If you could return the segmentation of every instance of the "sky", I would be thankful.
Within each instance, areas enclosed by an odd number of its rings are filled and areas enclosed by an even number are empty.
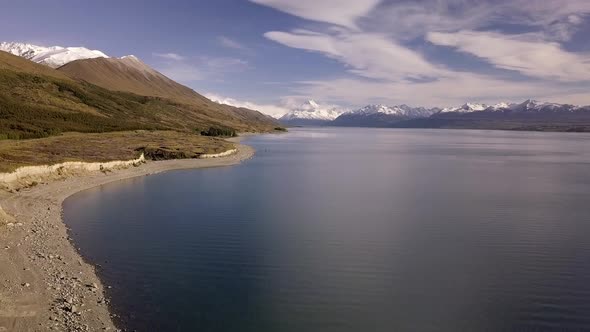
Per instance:
[[[84,1],[56,0],[52,1],[2,0],[0,8],[4,14],[0,24],[0,41],[27,42],[44,46],[81,46],[102,51],[116,57],[132,54],[166,75],[215,100],[256,109],[277,116],[307,99],[313,99],[327,104],[353,108],[375,103],[438,107],[456,106],[468,102],[519,102],[530,98],[544,101],[590,105],[590,0],[226,0],[204,1]]]

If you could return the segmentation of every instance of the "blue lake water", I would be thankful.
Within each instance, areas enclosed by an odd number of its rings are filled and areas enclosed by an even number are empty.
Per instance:
[[[99,275],[109,289],[113,307],[128,330],[153,331],[509,331],[590,330],[590,135],[578,134],[456,130],[427,130],[295,128],[289,134],[257,136],[245,141],[257,149],[256,157],[238,166],[170,172],[118,182],[76,194],[64,202],[64,216],[76,245],[89,262],[100,265]]]

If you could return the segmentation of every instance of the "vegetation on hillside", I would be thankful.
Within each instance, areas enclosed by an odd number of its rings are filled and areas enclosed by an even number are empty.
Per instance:
[[[196,128],[203,130],[212,127],[227,127],[237,131],[271,131],[277,123],[259,113],[251,111],[225,109],[223,105],[216,104],[206,99],[198,100],[190,104],[166,98],[150,96],[142,96],[127,92],[118,92],[105,89],[89,83],[76,81],[55,70],[0,51],[0,139],[23,139],[47,137],[64,132],[73,132],[94,133],[142,129],[151,130],[173,130],[191,132]]]
[[[70,161],[103,162],[114,160],[126,160],[135,159],[144,152],[146,158],[155,160],[166,159],[195,158],[203,154],[220,153],[235,148],[234,144],[222,139],[211,137],[204,137],[197,134],[182,133],[171,131],[141,131],[130,131],[93,134],[69,133],[41,139],[36,139],[12,141],[0,141],[0,172],[10,172],[21,166],[29,166],[47,164],[55,164]]]
[[[205,136],[209,136],[218,137],[218,136],[225,137],[236,137],[237,135],[236,131],[234,129],[225,127],[220,127],[222,128],[216,127],[211,127],[207,130],[203,131],[201,131],[201,135]]]

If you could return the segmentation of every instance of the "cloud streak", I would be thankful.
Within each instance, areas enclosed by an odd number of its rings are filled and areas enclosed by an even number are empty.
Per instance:
[[[221,36],[217,38],[220,45],[226,48],[242,51],[251,51],[250,49],[241,43],[235,40],[225,36]]]
[[[167,76],[180,82],[187,83],[204,80],[222,80],[225,75],[242,72],[250,68],[249,62],[238,58],[226,57],[192,56],[180,56],[174,53],[163,53],[165,54],[153,53],[156,57],[162,59],[156,66],[158,70]]]
[[[468,100],[491,102],[549,96],[561,100],[561,96],[569,96],[573,102],[590,102],[590,96],[584,97],[582,91],[590,86],[590,55],[567,51],[563,43],[571,40],[590,15],[590,0],[497,0],[493,1],[477,0],[321,1],[251,0],[306,20],[325,23],[312,28],[265,32],[264,37],[287,47],[316,53],[337,61],[344,66],[342,78],[325,80],[321,78],[302,82],[290,92],[303,98],[314,98],[336,100],[359,105],[370,101],[395,102],[411,102],[421,105],[447,105]],[[449,48],[454,57],[469,55],[482,60],[478,66],[463,69],[449,66],[445,62],[449,58],[427,56],[421,43],[429,46],[436,55]],[[527,32],[516,33],[501,29],[507,24]]]
[[[258,103],[246,101],[243,101],[231,98],[225,97],[215,94],[211,93],[207,93],[205,96],[215,102],[236,107],[242,107],[254,110],[256,110],[273,117],[278,118],[287,113],[289,110],[288,108],[283,106],[271,104]]]
[[[443,68],[432,64],[425,60],[422,55],[398,44],[381,35],[376,34],[341,32],[336,34],[320,33],[304,30],[297,30],[290,32],[283,32],[275,31],[265,33],[265,37],[289,47],[320,53],[337,60],[346,65],[351,73],[368,78],[393,80],[418,79],[431,78],[443,75],[448,72]]]
[[[291,0],[249,0],[255,3],[273,8],[283,12],[309,20],[337,25],[355,30],[358,29],[357,20],[365,16],[381,2],[381,0],[299,0],[295,1]]]
[[[498,68],[517,71],[525,75],[552,80],[571,81],[590,81],[590,56],[571,53],[562,49],[558,43],[540,40],[536,35],[507,35],[491,32],[460,31],[456,33],[442,33],[434,32],[428,34],[427,39],[437,45],[454,47],[462,52],[474,55],[486,60]]]
[[[175,53],[152,53],[152,55],[156,57],[165,59],[170,60],[177,61],[181,61],[186,59],[185,57]]]

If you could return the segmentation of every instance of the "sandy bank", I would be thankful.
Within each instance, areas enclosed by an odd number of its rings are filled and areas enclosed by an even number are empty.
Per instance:
[[[95,272],[94,267],[84,262],[69,240],[66,227],[62,220],[62,202],[76,192],[119,180],[163,172],[168,170],[213,167],[234,165],[253,156],[254,150],[247,146],[238,144],[237,150],[200,159],[174,160],[150,162],[133,167],[134,163],[126,165],[116,165],[107,173],[104,166],[92,171],[87,169],[72,176],[52,180],[12,193],[0,190],[0,205],[8,215],[0,212],[0,308],[0,331],[83,331],[116,330],[109,312],[102,285]]]

